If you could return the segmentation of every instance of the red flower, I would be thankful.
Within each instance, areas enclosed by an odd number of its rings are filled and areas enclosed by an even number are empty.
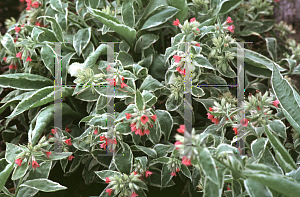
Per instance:
[[[106,137],[104,136],[100,136],[100,141],[105,141],[106,139]]]
[[[68,125],[66,125],[66,132],[70,133],[71,130],[68,128]]]
[[[18,66],[16,66],[12,64],[10,66],[9,64],[9,69],[13,70],[18,68],[16,67]]]
[[[178,26],[180,25],[179,19],[177,19],[173,21],[173,25]]]
[[[107,192],[109,196],[110,196],[113,190],[111,189],[106,189],[106,194]]]
[[[68,160],[71,161],[72,161],[73,158],[76,158],[72,155],[70,155],[69,157],[68,155]]]
[[[175,171],[172,171],[171,174],[171,176],[177,176]]]
[[[26,60],[26,62],[29,61],[31,62],[32,60],[29,55]]]
[[[195,21],[197,20],[195,18],[191,18],[193,19],[190,19],[190,23],[194,22]]]
[[[241,121],[242,126],[243,126],[247,127],[247,125],[249,121],[249,119],[245,118],[244,117]]]
[[[274,0],[274,2],[279,2],[281,0]]]
[[[278,107],[279,101],[277,98],[276,100],[272,102],[273,106]]]
[[[177,141],[173,144],[176,146],[177,145],[181,145],[182,143],[180,141]],[[177,147],[174,148],[177,150],[179,150],[179,148]]]
[[[33,3],[32,2],[32,7],[38,8],[39,7],[39,3],[37,1]]]
[[[235,26],[233,25],[232,25],[228,27],[228,30],[232,33],[234,33]]]
[[[137,135],[143,136],[144,135],[141,129],[137,129],[135,132],[136,136]]]
[[[177,132],[180,133],[184,133],[185,129],[185,125],[180,125],[180,128],[177,129]]]
[[[214,117],[212,114],[208,113],[207,114],[208,117],[207,118],[212,121]]]
[[[45,153],[48,158],[49,158],[49,157],[52,153],[48,151]]]
[[[22,52],[20,52],[16,54],[16,57],[21,59],[22,55]]]
[[[211,120],[213,124],[214,122],[217,126],[219,122],[219,119],[218,118],[214,118]]]
[[[126,79],[123,77],[120,79],[123,81]]]
[[[117,144],[117,142],[115,138],[113,139],[107,139],[107,143],[110,144]]]
[[[128,85],[126,83],[122,82],[121,84],[121,88],[127,87]]]
[[[258,105],[257,110],[260,110],[260,107]]]
[[[138,197],[138,196],[134,191],[131,195],[131,197]]]
[[[227,191],[230,191],[230,189],[228,185],[227,187]]]
[[[182,159],[182,164],[186,165],[187,166],[193,165],[191,163],[191,162],[192,161],[185,156],[183,156]]]
[[[153,121],[156,121],[157,117],[156,115],[152,115],[151,117]]]
[[[21,29],[20,27],[16,26],[15,25],[15,30],[17,34]]]
[[[176,70],[180,73],[181,70],[180,67],[177,67]]]
[[[32,164],[32,168],[35,169],[38,167],[40,167],[40,165],[36,162],[38,161],[33,161]]]
[[[149,175],[150,176],[154,173],[152,172],[147,170],[145,173],[146,179]]]
[[[147,136],[148,135],[150,134],[150,131],[147,129],[145,129],[144,132]]]
[[[198,43],[197,42],[196,46],[200,47],[200,44]]]
[[[105,183],[106,181],[107,185],[110,181],[109,177],[106,177],[105,181],[106,179]]]
[[[142,115],[141,118],[141,122],[144,124],[146,124],[148,121],[149,120],[147,116],[146,115]]]
[[[53,137],[52,135],[49,135],[48,138],[49,139]]]
[[[31,9],[30,5],[29,7],[28,5],[26,8],[27,11]]]
[[[106,69],[107,71],[111,70],[109,69],[112,68],[109,64]]]
[[[20,166],[21,166],[22,162],[22,160],[23,159],[19,158],[15,160],[15,163]]]
[[[136,171],[132,172],[135,174],[133,175],[137,175],[137,172]]]
[[[235,128],[233,128],[234,131],[237,136],[238,132],[236,126]]]
[[[71,140],[71,138],[70,138],[66,140],[65,139],[65,143],[68,145],[72,145]]]
[[[173,58],[174,58],[176,63],[179,63],[182,57],[178,56],[179,55],[174,55]]]
[[[102,143],[101,145],[100,143],[100,147],[104,149],[105,151],[106,149],[106,143]]]
[[[131,114],[127,113],[124,114],[126,114],[126,118],[127,120],[131,118]]]
[[[7,59],[7,57],[4,57],[3,60],[5,63]]]
[[[38,22],[36,22],[35,24],[36,26],[40,26],[42,25]]]
[[[233,20],[232,22],[231,17],[228,17],[226,23],[233,23]]]
[[[209,107],[209,111],[213,111],[213,108],[211,107]]]
[[[152,128],[153,126],[153,124],[149,124],[151,125],[148,127]]]
[[[53,129],[51,129],[51,132],[52,134],[56,134],[57,132],[57,128]]]
[[[177,172],[181,171],[180,170],[177,166],[176,171]]]
[[[182,69],[179,73],[183,75],[185,75],[185,68],[183,71]]]
[[[98,132],[97,128],[94,132],[94,134],[97,134]]]
[[[136,129],[135,125],[133,126],[131,126],[131,131],[136,131]]]

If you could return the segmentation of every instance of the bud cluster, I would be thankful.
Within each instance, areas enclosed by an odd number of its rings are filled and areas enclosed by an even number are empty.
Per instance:
[[[179,19],[176,19],[173,23],[174,26],[178,26],[182,31],[182,33],[185,33],[187,35],[191,33],[194,33],[196,35],[200,33],[200,29],[199,31],[198,26],[200,26],[200,23],[195,20],[197,19],[193,18],[189,20],[191,21],[189,23],[187,19],[182,26],[181,23],[180,25]]]
[[[171,172],[171,176],[177,176],[176,173],[177,172],[181,171],[180,170],[180,166],[181,164],[180,160],[179,160],[175,158],[171,157],[168,162],[167,165],[168,168]]]

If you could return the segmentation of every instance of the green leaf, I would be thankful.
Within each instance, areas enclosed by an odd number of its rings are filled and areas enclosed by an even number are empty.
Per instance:
[[[221,0],[219,4],[217,5],[216,9],[213,14],[214,15],[218,14],[223,15],[233,10],[243,2],[243,0]]]
[[[100,171],[95,171],[95,173],[98,177],[104,181],[106,181],[106,177],[114,177],[116,175],[120,177],[122,177],[122,174],[118,172],[110,170],[104,170]]]
[[[120,60],[122,64],[122,66],[124,66],[131,65],[135,63],[132,57],[132,56],[127,53],[123,51],[119,52],[119,53],[117,57],[117,60]]]
[[[132,49],[133,47],[133,43],[135,43],[136,36],[136,32],[135,29],[129,27],[120,23],[120,21],[114,17],[101,11],[87,7],[87,8],[91,14],[102,22],[103,24],[108,26],[123,38]]]
[[[142,94],[143,97],[147,106],[150,107],[154,106],[154,105],[157,101],[157,97],[153,95],[153,94],[148,91],[144,90]]]
[[[63,42],[64,42],[62,30],[61,26],[58,24],[57,20],[51,17],[47,16],[40,16],[43,17],[47,20],[51,22],[51,26],[54,33],[58,41]]]
[[[14,162],[12,163],[7,163],[6,159],[4,158],[3,157],[0,161],[0,189],[1,191],[4,185],[5,187],[5,184],[10,175],[13,170],[14,166]]]
[[[150,156],[154,158],[158,157],[157,156],[156,152],[152,149],[147,147],[136,145],[134,145],[130,147],[132,151],[141,151],[148,155],[149,156]]]
[[[16,180],[24,176],[26,173],[29,167],[28,163],[26,162],[22,162],[21,166],[17,166],[14,171],[12,175],[12,179],[11,177],[12,180]]]
[[[134,28],[135,22],[134,9],[133,4],[133,0],[127,0],[122,3],[122,12],[121,12],[123,23],[124,21],[124,24],[132,28]]]
[[[48,103],[53,101],[54,93],[54,87],[46,87],[36,91],[32,94],[26,98],[21,101],[16,107],[10,116],[6,117],[8,118],[12,118],[26,111],[31,108],[33,108],[44,105]],[[62,90],[62,98],[68,96],[72,95],[73,91],[73,88],[65,87],[63,87]]]
[[[276,174],[272,173],[267,173],[263,171],[254,171],[246,170],[248,171],[243,171],[243,174],[255,181],[256,181],[284,195],[288,197],[295,197],[299,196],[300,190],[299,184],[286,178],[286,176]]]
[[[193,65],[200,67],[208,68],[209,69],[213,69],[213,70],[215,69],[210,63],[207,59],[206,57],[198,56],[194,57],[193,58]]]
[[[85,66],[89,67],[93,67],[94,65],[95,63],[96,65],[97,59],[98,59],[100,55],[104,55],[107,54],[107,44],[103,44],[99,45],[95,51],[89,55],[85,62],[84,61]]]
[[[170,149],[171,145],[157,144],[152,148],[156,151],[157,155],[157,158],[161,157],[165,157],[168,153],[167,151]]]
[[[167,164],[169,162],[170,158],[168,157],[159,157],[159,158],[151,160],[149,164],[149,166],[151,166],[158,163],[165,164]]]
[[[154,27],[155,27],[162,24],[166,22],[170,19],[176,14],[179,12],[179,9],[175,8],[171,6],[165,6],[161,8],[160,8],[158,12],[152,16],[148,18],[146,22],[145,22],[140,30],[148,29]]]
[[[50,0],[50,4],[51,8],[57,11],[58,12],[63,12],[64,11],[63,8],[61,0]]]
[[[275,68],[272,74],[271,80],[272,88],[275,94],[277,99],[278,99],[283,112],[286,118],[293,127],[299,134],[300,132],[300,114],[298,113],[300,110],[300,105],[297,101],[300,97],[298,93],[294,90],[286,79],[284,79],[280,73],[277,68]]]
[[[35,26],[32,31],[31,37],[34,39],[35,39],[40,42],[46,42],[44,41],[48,42],[50,39],[52,42],[56,42],[58,41],[53,31],[49,29],[37,26]],[[30,26],[26,26],[25,24],[25,28],[29,29],[30,28],[32,27]]]
[[[130,126],[130,122],[120,122],[115,125],[115,130],[123,135],[127,135],[131,133]]]
[[[24,186],[39,190],[39,191],[48,192],[52,192],[67,189],[67,187],[63,186],[58,183],[52,181],[44,178],[40,178],[40,179],[29,180],[24,183],[20,185],[20,187],[24,187]]]
[[[25,90],[31,90],[40,89],[47,86],[53,86],[53,81],[49,79],[42,76],[33,74],[25,73],[16,73],[14,74],[10,74],[0,75],[0,87],[11,88]]]
[[[162,110],[157,110],[155,111],[157,118],[157,119],[160,125],[160,128],[165,137],[164,141],[168,141],[173,127],[173,121],[172,117],[168,111]]]
[[[168,5],[169,5],[176,8],[180,10],[175,16],[176,19],[179,19],[180,23],[183,24],[184,20],[188,12],[188,10],[187,1],[185,0],[168,0]]]
[[[271,130],[276,134],[281,137],[285,139],[287,138],[286,130],[286,126],[285,125],[282,121],[278,120],[274,120],[270,123],[268,124],[270,125],[268,125]]]
[[[85,29],[81,29],[74,35],[73,40],[73,46],[76,51],[76,52],[79,57],[82,53],[82,52],[86,47],[90,41],[91,37],[91,28],[83,28]]]
[[[260,159],[263,155],[263,153],[264,153],[267,146],[267,142],[268,142],[267,138],[259,138],[255,140],[251,143],[251,150],[253,155],[256,159]]]
[[[145,108],[145,104],[144,99],[142,95],[139,90],[137,90],[135,96],[135,103],[137,107],[139,110],[143,110]]]
[[[6,143],[6,147],[5,158],[9,163],[15,163],[15,160],[18,158],[16,158],[19,154],[23,152],[23,151],[20,147],[15,145],[11,143]]]
[[[148,75],[145,79],[141,85],[139,89],[142,93],[144,89],[145,90],[146,90],[150,92],[154,92],[159,89],[162,89],[164,87],[159,81],[155,79],[150,75]]]
[[[244,180],[244,184],[247,191],[250,196],[251,197],[258,197],[256,196],[264,197],[268,197],[273,196],[270,190],[264,185],[260,183],[248,178],[249,179]]]
[[[172,178],[173,176],[172,177],[171,172],[168,168],[168,165],[166,164],[164,164],[162,168],[161,175],[161,189],[163,189]]]
[[[211,155],[211,154],[207,148],[205,146],[200,152],[200,153],[199,157],[197,157],[199,165],[200,165],[203,170],[204,174],[212,181],[216,184],[218,185],[218,176],[215,163]]]
[[[216,182],[210,181],[212,180],[208,177],[205,177],[204,188],[204,192],[203,197],[219,197],[221,196],[221,192],[219,188],[219,184],[214,183]]]
[[[188,178],[192,181],[191,173],[187,166],[183,164],[181,164],[180,171]]]
[[[154,78],[160,81],[163,81],[165,78],[165,74],[167,70],[167,67],[161,66],[164,65],[164,55],[160,54],[154,54],[153,61],[149,69],[149,74]]]
[[[11,35],[7,33],[6,33],[1,40],[1,44],[3,45],[5,49],[9,51],[11,53],[12,53],[13,56],[15,56],[17,52],[16,51],[15,44],[14,46],[14,41]]]
[[[290,165],[293,169],[290,170],[297,169],[297,167],[293,159],[285,148],[281,143],[277,137],[273,135],[272,134],[269,130],[269,126],[265,126],[265,132],[271,145],[272,145],[273,149],[279,151],[274,153],[276,153],[276,155],[280,155],[285,162]]]
[[[62,82],[63,84],[67,84],[67,77],[69,65],[70,61],[75,54],[77,53],[74,52],[70,52],[72,53],[69,53],[63,57],[61,61],[63,62],[61,62],[62,72],[61,76],[62,78]]]
[[[118,150],[116,154],[123,154],[123,156],[116,156],[114,157],[116,168],[117,168],[119,172],[128,174],[129,175],[132,171],[133,155],[131,150],[128,144],[127,143],[123,143],[123,150]]]
[[[52,153],[49,157],[49,159],[46,155],[40,156],[36,156],[36,160],[37,159],[44,161],[52,161],[64,159],[70,156],[71,154],[72,156],[72,152],[63,152],[59,153],[53,152]]]
[[[150,47],[150,45],[154,44],[159,38],[159,36],[154,34],[145,34],[141,36],[140,36],[135,45],[134,51],[138,53],[139,53],[146,49]]]
[[[275,61],[276,63],[277,59],[277,40],[274,38],[265,38],[267,47],[267,49],[270,55],[274,62]]]
[[[52,76],[56,76],[54,74],[54,67],[55,69],[54,60],[53,62],[55,55],[55,51],[47,44],[46,44],[42,47],[41,52],[41,57],[46,67],[50,72]]]
[[[85,6],[85,4],[86,0],[79,0],[77,1],[76,2],[76,11],[80,17],[81,16],[83,19],[87,13],[88,15],[88,12]],[[92,2],[96,2],[98,1],[94,1]]]

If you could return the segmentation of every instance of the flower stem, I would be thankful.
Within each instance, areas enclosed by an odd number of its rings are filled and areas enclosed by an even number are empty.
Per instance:
[[[20,178],[18,183],[16,191],[14,196],[16,197],[20,187],[20,185],[22,181],[24,176]]]

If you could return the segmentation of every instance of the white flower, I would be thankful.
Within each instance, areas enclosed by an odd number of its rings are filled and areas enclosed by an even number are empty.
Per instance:
[[[85,65],[77,62],[73,62],[75,63],[72,63],[69,67],[68,73],[72,76],[76,76],[78,74],[78,70],[83,70],[84,66]]]

